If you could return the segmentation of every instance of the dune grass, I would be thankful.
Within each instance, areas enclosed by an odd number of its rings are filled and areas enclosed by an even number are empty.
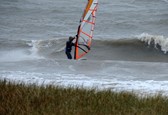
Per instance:
[[[0,115],[168,115],[168,99],[159,95],[152,97],[139,98],[135,94],[126,92],[122,92],[118,93],[108,90],[102,91],[98,91],[95,89],[89,89],[89,90],[82,88],[64,88],[56,86],[40,86],[32,85],[16,84],[8,82],[4,80],[5,81],[0,81]]]

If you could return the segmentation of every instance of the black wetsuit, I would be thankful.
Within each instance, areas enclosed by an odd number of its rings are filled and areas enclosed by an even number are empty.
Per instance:
[[[71,41],[67,41],[66,44],[66,50],[65,48],[66,52],[65,52],[68,58],[68,59],[72,59],[71,50],[72,50],[72,46],[74,46],[74,43],[72,41],[74,40],[69,40]]]

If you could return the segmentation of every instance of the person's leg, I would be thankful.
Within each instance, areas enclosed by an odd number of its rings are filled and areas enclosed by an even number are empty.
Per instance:
[[[71,53],[70,52],[66,52],[67,57],[68,59],[72,59]]]

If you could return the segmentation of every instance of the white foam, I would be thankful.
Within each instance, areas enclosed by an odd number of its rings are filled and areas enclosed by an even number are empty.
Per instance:
[[[154,95],[160,93],[165,96],[168,96],[168,81],[156,81],[152,80],[140,81],[134,80],[124,81],[116,79],[116,76],[115,78],[109,77],[107,79],[107,75],[103,76],[104,75],[99,75],[102,77],[97,77],[89,76],[82,74],[65,74],[51,73],[53,74],[47,73],[35,73],[31,72],[31,73],[19,71],[2,71],[1,73],[0,71],[1,76],[0,77],[1,80],[5,79],[11,81],[19,83],[18,82],[29,84],[46,85],[50,84],[53,85],[58,85],[67,87],[70,86],[75,86],[89,88],[96,88],[101,90],[104,89],[110,89],[114,91],[128,91],[132,92],[133,91],[139,95]]]
[[[53,49],[54,52],[60,52],[64,50],[65,48],[65,41],[64,43],[63,39],[57,38],[58,39],[54,39],[40,40],[36,41],[34,45],[37,49],[45,48],[46,50],[48,48]]]
[[[38,55],[38,47],[39,41],[35,40],[32,40],[31,43],[32,48],[30,50],[31,53],[30,57],[34,59],[43,59],[45,58],[40,55]]]
[[[165,53],[167,53],[168,51],[168,38],[166,38],[163,36],[155,35],[151,35],[147,33],[142,33],[141,35],[137,36],[139,40],[140,38],[140,40],[145,42],[148,43],[149,46],[150,44],[154,43],[155,47],[156,49],[158,44],[160,46],[162,51]]]
[[[25,52],[24,50],[11,50],[13,51],[9,51],[1,52],[2,54],[0,58],[0,62],[8,62],[17,61],[26,60],[39,59],[39,57],[38,56],[33,54],[34,55]]]

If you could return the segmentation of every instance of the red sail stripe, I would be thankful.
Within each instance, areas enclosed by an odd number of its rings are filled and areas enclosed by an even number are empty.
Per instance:
[[[90,24],[95,25],[95,23],[94,22],[90,22],[86,20],[83,20],[83,22],[86,22]]]
[[[81,30],[81,32],[90,38],[92,38],[92,36],[90,36],[90,35],[86,33]]]

